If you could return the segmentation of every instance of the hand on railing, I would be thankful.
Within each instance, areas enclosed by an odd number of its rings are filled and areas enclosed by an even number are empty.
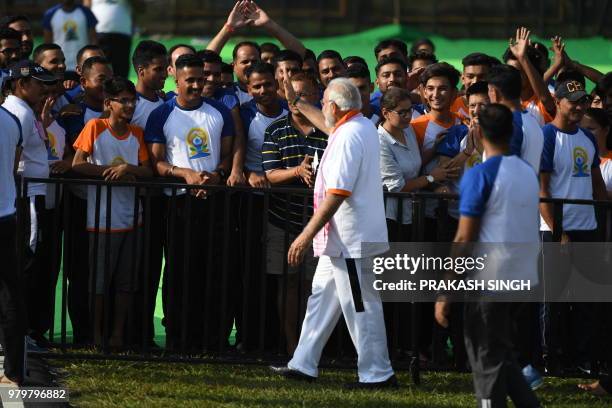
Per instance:
[[[269,188],[270,184],[268,180],[265,175],[265,174],[252,171],[248,173],[248,183],[251,187],[258,188]]]

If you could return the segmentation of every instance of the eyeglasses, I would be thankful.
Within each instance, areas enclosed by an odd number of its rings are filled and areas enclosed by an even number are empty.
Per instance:
[[[20,48],[5,48],[1,50],[0,49],[0,53],[4,54],[3,55],[8,57],[14,54],[18,54],[22,51],[21,50]]]
[[[134,98],[110,98],[111,101],[117,102],[124,106],[135,106],[137,102],[138,101]]]
[[[405,109],[397,111],[395,110],[390,110],[390,111],[395,113],[400,116],[405,116],[403,117],[411,116],[413,111],[413,108],[409,108],[411,109]]]

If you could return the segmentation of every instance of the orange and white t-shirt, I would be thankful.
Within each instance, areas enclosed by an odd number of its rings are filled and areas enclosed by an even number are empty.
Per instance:
[[[612,152],[608,152],[606,156],[600,158],[600,168],[601,172],[606,188],[608,192],[612,191]]]
[[[540,99],[533,95],[529,100],[521,101],[521,105],[524,110],[526,110],[535,117],[541,127],[550,122],[554,119],[548,112]]]
[[[107,119],[92,119],[87,123],[74,144],[75,151],[79,149],[89,154],[88,162],[101,166],[111,166],[125,163],[136,166],[148,160],[148,155],[143,137],[143,130],[139,127],[132,125],[128,125],[128,131],[123,135],[118,135],[113,132]],[[135,224],[134,219],[134,203],[136,191],[134,187],[112,187],[110,219],[110,232],[120,232],[132,230]],[[95,216],[96,186],[88,186],[88,206],[87,229],[91,231],[95,230]],[[101,191],[100,206],[99,231],[106,232],[107,214],[106,201],[107,187],[103,187]]]
[[[469,111],[468,107],[465,102],[463,96],[458,96],[453,103],[450,108],[451,112],[455,114],[460,119],[463,124],[468,125],[469,123]]]
[[[441,133],[446,131],[453,126],[461,124],[461,120],[456,114],[452,113],[452,119],[447,123],[442,123],[435,120],[430,113],[429,113],[411,121],[411,125],[414,129],[417,141],[421,149],[421,151],[433,148],[437,137]],[[437,206],[437,200],[426,200],[425,211],[427,217],[435,217],[435,210]],[[421,174],[426,175],[430,174],[431,170],[438,166],[439,161],[436,156],[429,163],[425,164],[421,171]]]

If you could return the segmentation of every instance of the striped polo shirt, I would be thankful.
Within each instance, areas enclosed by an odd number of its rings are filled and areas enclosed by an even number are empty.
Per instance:
[[[268,126],[265,132],[262,150],[263,168],[267,172],[277,169],[284,169],[299,166],[307,154],[312,157],[316,157],[320,160],[327,145],[327,135],[314,127],[311,133],[304,135],[291,124],[291,112],[288,115],[275,121]],[[269,208],[270,222],[279,228],[285,228],[287,224],[290,230],[297,233],[301,231],[304,206],[303,196],[293,196],[291,201],[287,204],[287,195],[272,195]],[[308,220],[313,213],[312,204],[312,196],[308,194],[308,206],[306,214]],[[302,183],[297,181],[286,186],[290,187],[307,187]],[[286,215],[289,209],[289,216]]]

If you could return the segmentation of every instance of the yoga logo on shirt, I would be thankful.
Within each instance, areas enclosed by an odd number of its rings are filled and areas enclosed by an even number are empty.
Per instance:
[[[121,156],[117,156],[114,158],[113,159],[111,163],[111,166],[115,166],[119,165],[124,164],[126,163],[125,159]]]
[[[210,154],[208,146],[208,133],[204,129],[200,128],[192,128],[189,132],[187,136],[186,141],[188,148],[188,155],[190,160],[192,159],[203,158],[209,156]]]
[[[56,145],[57,147],[57,141],[56,137],[51,131],[47,130],[48,142],[47,151],[48,149],[48,160],[50,161],[55,160],[59,160],[60,159],[57,150]]]
[[[589,164],[588,166],[589,159],[588,152],[582,147],[578,146],[573,149],[573,162],[574,164],[572,177],[590,177]]]
[[[66,36],[66,41],[77,41],[79,40],[77,32],[77,24],[73,20],[69,20],[65,22],[63,26],[63,30]]]

